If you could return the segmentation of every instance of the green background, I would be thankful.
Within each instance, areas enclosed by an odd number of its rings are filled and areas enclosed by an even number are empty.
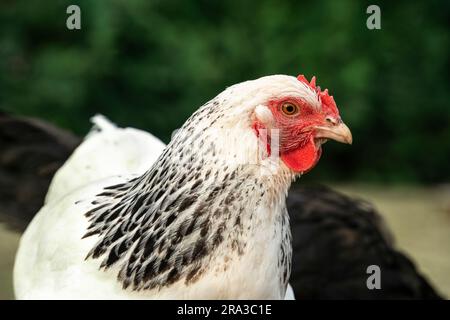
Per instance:
[[[312,171],[306,179],[321,180],[403,183],[436,183],[450,180],[449,30],[450,1],[290,1],[154,1],[144,0],[28,1],[0,1],[0,108],[16,114],[37,116],[84,135],[90,126],[88,119],[95,113],[102,113],[120,125],[137,127],[150,131],[167,142],[172,131],[180,126],[196,108],[232,84],[270,74],[317,75],[319,86],[329,88],[335,98],[344,120],[353,131],[354,141],[352,148],[328,142],[318,169]],[[66,7],[77,3],[81,9],[82,30],[72,32],[66,28]],[[381,30],[368,30],[366,26],[368,4],[378,4],[381,9]]]

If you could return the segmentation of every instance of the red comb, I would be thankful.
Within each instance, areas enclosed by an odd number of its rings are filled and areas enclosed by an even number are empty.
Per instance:
[[[322,108],[326,113],[339,114],[336,104],[334,100],[333,96],[330,96],[327,89],[326,88],[323,92],[319,86],[316,86],[316,78],[314,75],[311,80],[312,81],[308,81],[304,75],[299,75],[297,78],[299,81],[305,84],[317,93],[322,103]]]

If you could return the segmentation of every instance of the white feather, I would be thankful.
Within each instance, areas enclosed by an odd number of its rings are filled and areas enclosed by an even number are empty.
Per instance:
[[[95,181],[117,175],[141,174],[153,164],[164,148],[165,144],[151,134],[144,131],[132,128],[119,128],[102,115],[96,115],[92,120],[94,127],[79,147],[73,153],[65,163],[56,173],[50,185],[46,198],[45,203],[49,203],[56,200],[77,189]]]

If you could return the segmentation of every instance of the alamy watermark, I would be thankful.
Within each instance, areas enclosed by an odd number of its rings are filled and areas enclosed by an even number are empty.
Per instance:
[[[381,289],[381,268],[377,265],[369,265],[366,270],[366,273],[371,275],[367,278],[366,285],[369,290],[371,290],[377,289],[377,290]]]
[[[67,7],[66,12],[69,15],[66,20],[66,25],[67,29],[72,30],[80,30],[81,28],[81,10],[79,6],[77,5],[71,5]]]
[[[377,30],[381,29],[381,10],[379,6],[377,5],[371,5],[367,7],[366,12],[366,13],[371,15],[367,18],[366,25],[369,30]]]
[[[77,5],[69,5],[66,10],[66,13],[70,15],[66,18],[66,27],[70,30],[81,30],[81,8]],[[366,13],[369,15],[366,21],[366,25],[369,30],[377,30],[381,29],[381,8],[377,5],[369,5],[366,10]]]

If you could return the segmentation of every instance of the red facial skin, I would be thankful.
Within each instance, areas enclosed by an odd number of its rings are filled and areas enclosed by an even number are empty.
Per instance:
[[[322,110],[318,111],[303,100],[295,97],[285,97],[280,99],[269,101],[268,106],[272,113],[275,122],[272,127],[280,129],[280,145],[279,147],[281,160],[291,169],[296,172],[305,173],[312,169],[317,163],[321,155],[321,146],[315,142],[315,136],[314,127],[326,125],[326,117],[330,116],[339,120],[339,113],[333,98],[329,96],[326,89],[323,93],[319,88],[315,86],[315,78],[312,79],[310,84],[306,79],[299,77],[299,81],[306,82],[309,86],[317,92],[321,100],[322,106]],[[282,105],[287,102],[294,104],[298,107],[299,112],[294,115],[286,115],[282,110]],[[256,119],[253,127],[259,137],[259,130],[266,127]],[[268,143],[267,151],[270,155],[270,146]]]

